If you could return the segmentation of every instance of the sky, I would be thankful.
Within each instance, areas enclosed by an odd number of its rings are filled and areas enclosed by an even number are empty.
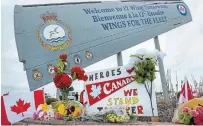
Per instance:
[[[203,76],[203,59],[201,55],[203,54],[203,18],[202,14],[203,10],[203,0],[184,0],[189,7],[192,15],[193,21],[187,24],[170,31],[159,36],[160,45],[163,52],[166,53],[166,57],[163,59],[165,70],[171,69],[172,83],[175,88],[176,80],[176,70],[177,74],[179,86],[180,91],[180,81],[184,79],[186,75],[189,81],[193,86],[193,82],[191,76],[193,74],[198,83],[200,81],[200,77]],[[15,42],[14,31],[14,23],[13,19],[14,13],[14,5],[31,4],[54,3],[66,2],[70,2],[71,0],[5,0],[1,0],[1,37],[2,35],[1,42],[1,66],[2,73],[1,76],[2,80],[1,85],[1,90],[2,94],[6,92],[14,93],[23,92],[28,92],[29,88],[26,73],[23,69],[23,65],[18,59],[18,55],[16,46]],[[87,72],[114,67],[118,66],[117,65],[117,61],[116,55],[107,58],[84,69]],[[153,39],[147,41],[123,51],[122,53],[123,57],[123,64],[126,65],[129,60],[129,55],[133,53],[140,48],[153,49],[155,48],[154,44]],[[50,83],[44,87],[45,92],[49,93],[54,97],[56,89],[54,84]],[[155,82],[155,87],[156,91],[162,91],[161,83],[160,78],[158,73]],[[80,83],[74,83],[73,85],[77,91],[81,91],[83,89],[83,85]],[[77,2],[78,0],[73,0],[71,1]],[[81,1],[89,1],[87,0],[80,0]]]

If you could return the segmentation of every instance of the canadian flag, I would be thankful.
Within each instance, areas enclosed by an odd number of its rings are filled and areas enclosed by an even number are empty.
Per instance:
[[[192,94],[189,83],[186,77],[185,76],[185,80],[181,90],[181,92],[179,100],[179,104],[181,104],[187,101],[192,99]]]
[[[196,89],[192,91],[192,93],[194,97],[199,97],[200,95],[200,90],[198,89]]]
[[[33,116],[33,112],[35,112],[37,108],[40,104],[43,104],[45,100],[44,95],[44,91],[42,90],[35,90],[37,91],[23,93],[15,94],[10,94],[5,96],[1,96],[1,125],[10,125],[20,121],[26,118],[31,117]]]

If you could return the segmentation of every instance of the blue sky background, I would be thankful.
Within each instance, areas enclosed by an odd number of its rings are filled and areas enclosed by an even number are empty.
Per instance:
[[[193,74],[198,82],[200,81],[200,77],[203,76],[203,57],[202,59],[203,51],[203,15],[202,17],[203,9],[203,0],[184,0],[189,7],[192,15],[193,20],[192,22],[173,30],[159,36],[160,43],[162,51],[168,55],[164,59],[165,71],[170,68],[172,72],[172,82],[175,88],[176,81],[175,78],[175,70],[178,74],[178,82],[184,79],[184,76],[187,76],[190,83],[193,85],[191,74]],[[18,57],[15,41],[14,34],[14,23],[13,19],[14,13],[14,5],[19,4],[19,5],[26,4],[33,4],[52,3],[69,2],[70,0],[2,0],[1,8],[2,10],[2,44],[1,48],[2,54],[2,77],[1,88],[3,94],[8,91],[11,93],[24,92],[28,92],[29,90],[26,73],[23,69],[23,64],[19,62]],[[114,55],[97,63],[86,68],[85,69],[87,72],[90,71],[109,68],[117,66],[117,61],[116,55]],[[152,39],[139,45],[123,51],[123,61],[125,66],[128,62],[130,54],[134,53],[138,49],[140,48],[155,49],[153,39]],[[55,91],[56,89],[53,83],[51,83],[45,86],[45,91],[49,93],[53,96],[55,95]],[[157,92],[162,90],[160,78],[158,73],[155,83]],[[81,91],[83,87],[83,84],[77,82],[73,84],[76,90]],[[71,0],[75,2],[79,0],[77,0]],[[82,1],[88,1],[84,0]],[[179,87],[180,90],[180,84]]]

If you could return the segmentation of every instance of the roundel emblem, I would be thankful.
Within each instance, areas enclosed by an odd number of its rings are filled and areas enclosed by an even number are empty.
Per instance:
[[[186,16],[187,14],[187,10],[185,6],[183,5],[177,5],[177,8],[181,15]]]
[[[37,70],[39,69],[36,68],[33,70],[32,77],[35,81],[37,81],[41,80],[43,76],[41,72]]]
[[[65,49],[70,43],[71,41],[71,31],[68,25],[61,21],[57,19],[57,15],[54,13],[51,14],[49,13],[45,14],[42,14],[41,16],[42,22],[37,29],[37,37],[38,39],[41,43],[43,47],[49,50],[54,51]]]

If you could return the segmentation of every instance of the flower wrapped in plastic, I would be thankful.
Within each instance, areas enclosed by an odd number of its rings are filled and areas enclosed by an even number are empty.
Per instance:
[[[66,102],[60,101],[62,102],[58,102],[56,105],[52,105],[54,106],[55,118],[56,119],[63,119],[68,121],[72,119],[80,117],[84,115],[84,106],[80,103],[76,101],[72,101]],[[68,118],[69,120],[66,119]]]
[[[193,109],[186,107],[184,107],[182,111],[179,115],[179,118],[182,123],[188,125],[193,125],[191,124],[196,125],[203,125],[203,107],[201,106],[196,106],[195,109],[191,110]]]
[[[50,120],[53,116],[54,118],[54,113],[52,107],[47,105],[45,102],[44,104],[40,104],[37,109],[37,111],[33,113],[33,119],[38,120]]]
[[[111,109],[105,112],[107,113],[105,115],[107,120],[112,123],[121,123],[128,122],[130,120],[130,116],[127,114],[129,113],[127,109],[125,109],[127,108],[123,106],[121,107],[114,107]]]

